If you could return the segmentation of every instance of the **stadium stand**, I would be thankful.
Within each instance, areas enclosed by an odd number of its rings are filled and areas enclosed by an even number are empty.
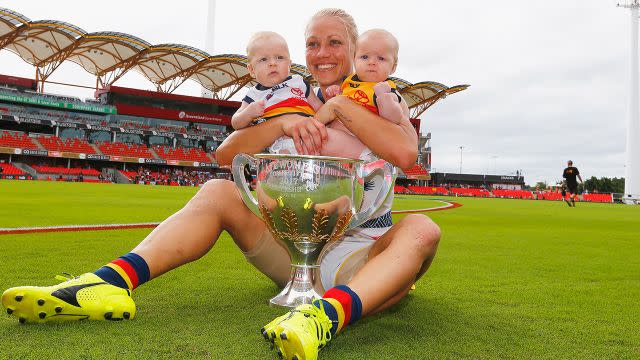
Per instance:
[[[26,149],[37,150],[38,146],[33,142],[33,140],[24,133],[7,131],[2,131],[0,134],[0,146]]]
[[[492,192],[495,197],[503,198],[522,199],[534,199],[533,194],[531,191],[523,190],[510,190],[494,189]]]
[[[38,140],[46,150],[53,151],[58,151],[78,153],[92,154],[96,153],[94,149],[85,141],[76,138],[64,139],[54,136],[39,136]]]
[[[428,171],[427,170],[424,166],[420,164],[416,164],[411,168],[403,171],[408,176],[419,176],[423,175],[424,176],[428,175]]]
[[[554,201],[563,200],[560,192],[549,191],[545,191],[538,194],[538,199],[541,200],[549,200]]]
[[[106,155],[119,156],[133,157],[146,158],[152,159],[154,157],[146,146],[137,144],[128,144],[117,142],[111,143],[103,142],[98,144],[100,151]]]
[[[154,145],[153,149],[159,157],[168,160],[196,161],[201,162],[209,162],[211,161],[203,150],[198,148],[172,148],[160,145]]]
[[[185,171],[178,169],[163,169],[157,172],[151,171],[141,166],[137,171],[133,171],[119,170],[120,173],[128,178],[132,183],[160,185],[177,186],[199,186],[211,179],[215,178],[214,174],[206,171],[198,171],[194,170],[190,171]]]
[[[45,174],[73,175],[78,176],[76,175],[91,176],[96,176],[94,177],[100,176],[100,172],[94,169],[74,168],[69,168],[48,166],[44,166],[32,165],[32,168],[40,173]]]
[[[437,195],[449,195],[449,191],[445,188],[443,187],[439,187],[417,186],[408,186],[408,189],[417,194],[430,195],[436,194]]]
[[[608,203],[612,203],[613,201],[613,195],[611,194],[589,193],[591,194],[583,194],[582,197],[581,201],[590,202]]]
[[[453,187],[455,188],[450,188],[449,190],[453,195],[458,196],[483,197],[490,197],[491,193],[485,189],[475,188],[457,188]]]
[[[12,164],[10,163],[0,163],[0,168],[2,168],[2,174],[5,175],[26,175],[26,173]]]
[[[409,189],[403,186],[397,185],[395,185],[394,188],[394,193],[397,194],[408,194],[412,193]]]

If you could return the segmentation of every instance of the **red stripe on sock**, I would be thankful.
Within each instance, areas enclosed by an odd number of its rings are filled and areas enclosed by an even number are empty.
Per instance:
[[[344,314],[344,323],[343,327],[349,324],[351,317],[351,312],[352,300],[351,295],[339,289],[332,288],[325,293],[323,297],[326,298],[332,298],[338,301],[342,305]]]
[[[132,285],[132,290],[136,288],[137,288],[139,280],[138,279],[137,273],[133,267],[126,261],[122,259],[117,259],[111,262],[121,267],[126,273],[128,275]]]

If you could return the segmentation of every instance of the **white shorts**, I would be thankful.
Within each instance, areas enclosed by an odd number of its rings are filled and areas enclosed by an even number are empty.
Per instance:
[[[332,243],[326,246],[321,255],[320,262],[321,281],[325,291],[338,285],[346,285],[368,260],[369,252],[375,241],[374,239],[367,237],[359,235],[346,236],[341,240]]]
[[[286,136],[282,136],[274,141],[274,142],[269,148],[269,153],[280,154],[291,154],[295,155],[297,153],[294,142],[292,138]]]

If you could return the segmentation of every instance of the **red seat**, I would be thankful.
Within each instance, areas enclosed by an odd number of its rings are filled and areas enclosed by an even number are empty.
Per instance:
[[[12,164],[10,163],[0,163],[0,168],[2,168],[3,169],[2,174],[5,175],[27,175],[26,173]]]

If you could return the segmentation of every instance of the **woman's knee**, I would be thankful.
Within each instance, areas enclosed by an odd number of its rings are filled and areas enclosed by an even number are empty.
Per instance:
[[[439,242],[441,235],[440,227],[432,221],[429,217],[418,214],[410,214],[401,220],[403,226],[406,226],[411,236],[407,237],[407,241],[409,241],[418,249],[429,252],[436,248]]]
[[[234,192],[231,192],[233,194],[235,194],[235,188],[236,188],[234,183],[230,181],[221,179],[211,179],[202,185],[196,196],[202,196],[206,197],[213,196],[223,196],[224,193],[230,194],[230,189],[234,189]]]
[[[239,200],[235,184],[231,181],[219,179],[212,179],[203,184],[200,189],[194,197],[194,199],[199,199],[213,201],[221,200],[228,201],[234,201],[231,199],[235,199]]]
[[[185,210],[189,210],[208,213],[212,215],[224,207],[228,208],[241,201],[239,197],[234,183],[227,180],[214,179],[206,182],[188,203],[185,207]]]

